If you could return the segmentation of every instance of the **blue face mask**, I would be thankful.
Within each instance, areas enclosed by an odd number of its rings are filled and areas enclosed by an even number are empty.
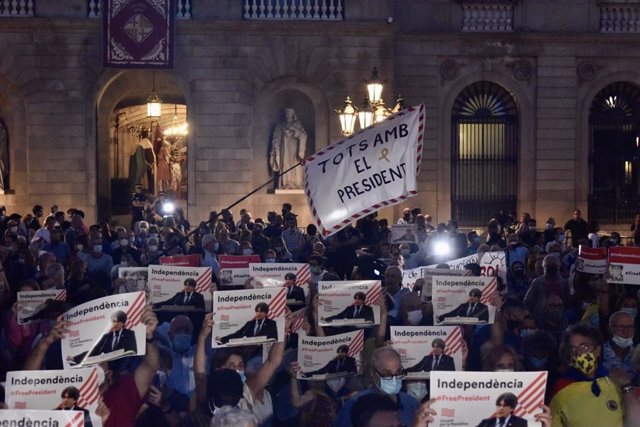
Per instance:
[[[402,385],[402,379],[397,377],[393,377],[391,378],[380,378],[380,388],[382,392],[388,395],[395,395],[399,393],[401,389]]]
[[[635,320],[636,319],[637,313],[637,308],[622,308],[621,311],[625,312],[632,316]]]
[[[548,360],[548,357],[538,358],[531,356],[528,359],[529,362],[534,368],[539,369],[543,367],[547,364]]]
[[[182,353],[186,352],[189,348],[191,344],[191,336],[188,334],[175,334],[172,341],[172,345],[174,350],[178,353]]]

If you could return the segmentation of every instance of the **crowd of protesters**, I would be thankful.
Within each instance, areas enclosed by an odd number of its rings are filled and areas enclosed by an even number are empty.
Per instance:
[[[562,228],[550,217],[542,228],[525,212],[518,218],[499,211],[484,230],[461,232],[455,222],[431,225],[431,217],[418,208],[405,210],[395,224],[411,224],[415,243],[393,243],[390,222],[370,214],[325,240],[312,223],[302,229],[290,204],[283,204],[281,212],[269,212],[266,218],[255,218],[243,209],[235,219],[230,209],[212,215],[192,230],[181,212],[164,213],[162,197],[153,204],[134,203],[134,220],[130,227],[86,223],[82,210],[34,207],[31,213],[7,215],[0,206],[0,258],[2,262],[0,353],[0,380],[11,370],[61,369],[60,340],[66,330],[61,314],[73,306],[108,295],[127,292],[126,281],[118,278],[118,268],[159,264],[160,255],[200,254],[202,265],[212,268],[216,289],[225,290],[219,280],[219,255],[259,255],[263,263],[301,262],[310,264],[309,292],[306,298],[305,334],[324,337],[344,330],[318,325],[317,284],[324,280],[381,279],[385,293],[380,305],[380,325],[365,331],[364,375],[318,381],[297,381],[297,334],[288,335],[285,342],[273,344],[264,358],[261,346],[211,349],[212,314],[196,325],[187,312],[160,324],[151,306],[144,311],[148,347],[144,357],[130,357],[103,365],[106,380],[100,389],[102,397],[98,412],[107,426],[416,426],[428,426],[433,417],[428,381],[402,381],[407,368],[389,341],[390,326],[433,326],[433,306],[420,297],[421,281],[412,289],[403,285],[403,270],[436,264],[445,269],[449,260],[498,251],[506,253],[506,280],[499,279],[500,296],[494,325],[463,326],[465,371],[548,371],[547,395],[537,417],[543,426],[639,426],[639,386],[640,355],[639,294],[635,286],[609,284],[604,276],[575,271],[579,245],[609,247],[622,244],[619,233],[600,238],[597,224],[585,222],[579,209]],[[67,302],[51,312],[50,319],[26,325],[17,324],[17,291],[67,289]],[[632,244],[640,243],[640,214],[631,227]],[[474,275],[480,275],[480,265],[472,262],[465,267]],[[506,397],[495,402],[498,407],[510,407]]]

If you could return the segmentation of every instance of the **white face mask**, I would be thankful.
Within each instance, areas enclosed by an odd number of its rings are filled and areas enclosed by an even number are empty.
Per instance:
[[[129,242],[128,239],[121,239],[119,242],[121,246],[128,246]]]
[[[154,245],[152,245],[148,247],[151,252],[155,252],[158,248],[158,246]]]
[[[613,336],[612,341],[616,345],[621,348],[627,348],[632,346],[633,344],[633,338],[625,338],[618,336]]]
[[[422,382],[413,382],[406,384],[407,393],[415,398],[419,402],[426,396],[427,392],[427,388],[426,383]]]
[[[422,311],[420,310],[413,310],[415,311],[411,311],[407,312],[407,322],[411,325],[415,326],[419,324],[422,319]]]
[[[94,245],[94,247],[93,248],[95,253],[102,253],[102,249],[103,249],[101,245]]]
[[[82,251],[84,249],[84,245],[82,244],[77,244],[77,249],[78,251]]]
[[[331,378],[326,380],[326,382],[327,386],[331,389],[334,394],[338,392],[345,384],[346,382],[346,378],[344,377],[341,377],[337,378]]]
[[[245,255],[251,255],[253,254],[253,250],[249,248],[246,248],[242,250],[242,254]]]

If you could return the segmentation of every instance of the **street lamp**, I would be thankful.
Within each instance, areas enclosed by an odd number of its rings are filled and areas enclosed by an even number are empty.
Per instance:
[[[162,101],[159,96],[155,92],[155,71],[152,76],[152,92],[147,99],[147,117],[152,118],[157,118],[161,117],[161,105]]]
[[[374,67],[370,78],[366,82],[366,88],[367,92],[359,109],[352,106],[351,100],[348,96],[343,110],[335,110],[339,115],[342,133],[345,137],[353,134],[355,125],[355,117],[357,116],[360,128],[364,129],[376,123],[382,122],[386,117],[403,109],[403,100],[400,95],[393,110],[386,107],[382,98],[382,92],[384,87],[383,82],[379,76],[377,67]]]

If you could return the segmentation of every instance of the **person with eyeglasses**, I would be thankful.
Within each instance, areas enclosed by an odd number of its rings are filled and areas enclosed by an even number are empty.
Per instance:
[[[550,405],[552,417],[552,426],[557,427],[588,427],[595,426],[620,427],[624,426],[624,415],[623,398],[625,394],[633,394],[629,376],[623,372],[609,373],[602,363],[603,338],[598,329],[592,326],[578,323],[566,331],[561,346],[561,353],[570,367],[554,386],[553,395]]]
[[[634,381],[637,374],[632,362],[635,346],[633,340],[635,333],[635,322],[633,318],[629,313],[623,311],[619,311],[612,314],[609,319],[608,330],[611,337],[603,346],[603,364],[609,371],[618,368],[625,370]]]
[[[375,393],[387,396],[397,405],[399,418],[402,425],[408,426],[412,425],[413,420],[420,406],[417,400],[408,394],[401,391],[404,374],[400,356],[396,350],[390,347],[382,347],[375,350],[372,356],[370,368],[370,377],[372,385],[354,396],[345,402],[338,414],[334,423],[334,427],[350,427],[352,424],[351,414],[355,404],[358,400],[364,396]]]

